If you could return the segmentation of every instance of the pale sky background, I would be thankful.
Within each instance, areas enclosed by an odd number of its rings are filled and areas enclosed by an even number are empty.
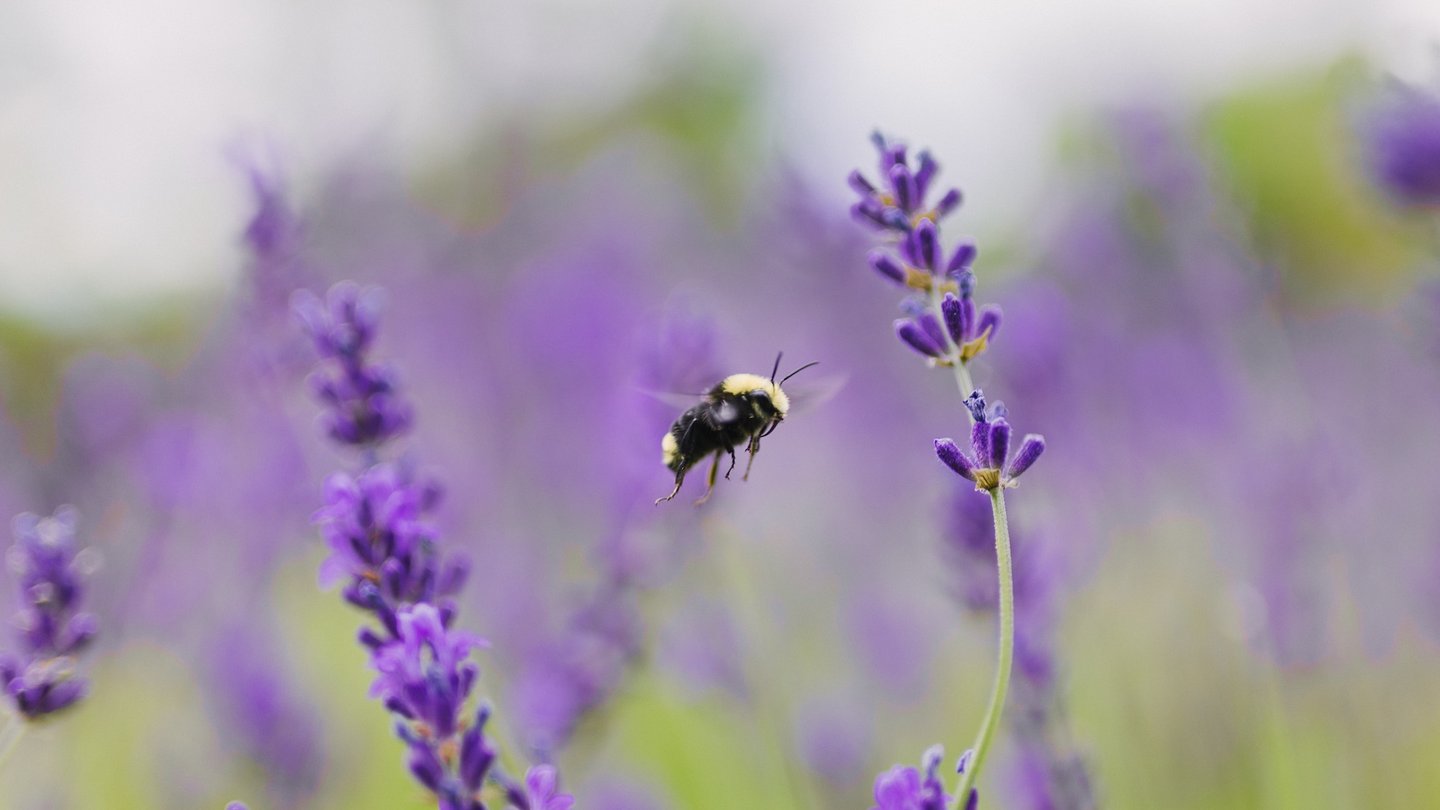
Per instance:
[[[338,155],[379,140],[394,150],[376,158],[403,168],[467,142],[492,112],[534,108],[552,119],[604,110],[621,92],[649,79],[681,21],[714,27],[714,37],[743,43],[767,65],[765,144],[840,196],[842,176],[857,162],[871,160],[864,137],[876,124],[941,151],[951,178],[967,190],[969,231],[1018,222],[1043,192],[1056,122],[1094,104],[1165,94],[1203,99],[1256,76],[1327,62],[1346,49],[1360,49],[1399,75],[1427,76],[1440,35],[1440,3],[1433,0],[1215,0],[1040,2],[885,0],[741,0],[711,4],[680,0],[566,0],[398,2],[391,0],[211,0],[5,0],[0,3],[0,307],[72,323],[121,304],[222,284],[239,263],[235,236],[247,213],[245,190],[222,154],[239,137],[277,144],[298,184]]]

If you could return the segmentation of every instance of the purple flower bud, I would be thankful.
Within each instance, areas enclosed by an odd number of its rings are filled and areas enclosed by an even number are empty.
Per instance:
[[[957,245],[946,267],[947,274],[953,277],[957,277],[962,273],[969,270],[978,254],[978,250],[973,241],[965,240]],[[973,289],[973,274],[968,281]]]
[[[990,429],[988,441],[989,449],[989,467],[1000,470],[1004,465],[1008,455],[1011,429],[1007,422],[1002,418],[998,418],[990,423]]]
[[[446,775],[445,767],[437,755],[429,746],[423,744],[410,747],[409,765],[411,772],[422,785],[433,792],[439,792]]]
[[[232,801],[226,805],[225,810],[248,810],[248,807],[243,802],[237,801]]]
[[[943,354],[946,343],[946,334],[940,322],[933,313],[928,311],[922,313],[916,320],[924,331],[926,335]]]
[[[937,358],[944,354],[942,350],[916,321],[907,319],[896,320],[894,326],[897,336],[915,351],[928,357]]]
[[[869,254],[869,261],[872,267],[881,275],[897,283],[904,283],[906,276],[903,267],[885,251],[875,250]]]
[[[935,211],[937,218],[944,217],[957,208],[962,203],[962,195],[959,189],[952,188],[948,191],[942,197],[935,207]]]
[[[959,475],[974,482],[974,464],[955,443],[952,439],[948,438],[934,440],[935,451],[939,459]]]
[[[992,340],[997,335],[1002,319],[1002,313],[999,307],[995,305],[988,305],[981,309],[975,331],[976,336],[986,335]]]
[[[890,182],[894,191],[897,207],[907,213],[912,211],[917,200],[917,195],[914,178],[907,167],[903,163],[899,163],[890,169],[888,174]]]
[[[915,173],[915,180],[920,200],[925,197],[931,183],[939,168],[938,164],[928,150],[922,150],[918,156],[918,167]]]
[[[991,450],[991,425],[984,421],[976,421],[971,427],[971,450],[977,467],[990,468]]]
[[[938,247],[938,234],[934,223],[927,219],[920,222],[913,231],[911,238],[915,240],[916,246],[915,250],[919,265],[926,269],[933,270],[936,266]]]
[[[1038,459],[1045,449],[1044,437],[1036,434],[1028,434],[1024,438],[1017,452],[1005,472],[1005,478],[1011,480],[1016,479],[1027,470]]]
[[[952,341],[958,345],[966,341],[966,324],[964,318],[964,309],[959,298],[954,293],[946,293],[941,303],[941,308],[947,330]]]
[[[554,766],[541,764],[530,768],[525,777],[525,785],[528,810],[570,810],[574,804],[574,796],[561,792],[559,775]]]
[[[963,342],[968,342],[976,336],[976,309],[973,299],[967,295],[962,295],[959,304],[960,309],[959,318]]]
[[[882,218],[882,224],[887,227],[895,230],[908,231],[909,227],[909,220],[904,212],[897,208],[891,207],[883,209]]]
[[[888,176],[895,167],[905,167],[908,174],[908,162],[907,147],[903,144],[888,144],[882,151],[881,162],[882,169]]]
[[[964,403],[971,415],[973,420],[978,423],[985,423],[988,419],[987,408],[987,404],[982,390],[977,388],[965,399]]]
[[[882,206],[872,199],[867,199],[853,205],[851,209],[852,218],[863,224],[871,224],[880,228],[888,227]]]
[[[1417,207],[1440,206],[1440,93],[1418,87],[1400,87],[1370,111],[1361,133],[1366,145],[1368,167],[1376,183],[1398,204]]]
[[[926,771],[924,777],[916,768],[898,765],[876,777],[872,795],[876,803],[870,810],[945,810],[948,800],[938,775],[938,764],[944,753],[938,745],[926,752],[923,762]]]
[[[847,178],[847,182],[850,187],[863,197],[870,197],[876,193],[876,189],[863,175],[860,171],[856,170],[851,172]]]

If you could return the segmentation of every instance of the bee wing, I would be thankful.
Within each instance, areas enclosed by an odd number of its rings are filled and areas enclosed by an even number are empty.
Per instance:
[[[802,384],[789,384],[785,388],[791,402],[790,415],[801,414],[813,411],[838,394],[848,382],[848,374],[836,374],[807,381]]]
[[[716,426],[728,425],[738,420],[741,412],[734,402],[723,400],[708,412],[709,421]]]
[[[705,394],[693,394],[677,392],[662,391],[640,388],[638,390],[647,397],[682,412],[694,406],[705,398]]]

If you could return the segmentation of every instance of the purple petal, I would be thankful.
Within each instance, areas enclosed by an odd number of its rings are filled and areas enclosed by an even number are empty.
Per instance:
[[[910,347],[919,353],[931,357],[938,357],[944,354],[942,350],[925,332],[915,321],[906,319],[896,320],[894,325],[897,336]]]
[[[988,333],[989,339],[994,339],[1002,321],[1002,313],[999,307],[995,305],[986,305],[980,312],[975,332],[976,336]]]
[[[965,240],[958,244],[946,267],[947,274],[954,276],[970,268],[978,254],[978,250],[973,241]]]
[[[869,264],[881,275],[898,283],[904,283],[905,279],[904,267],[886,252],[875,250],[869,254]]]
[[[952,439],[942,438],[934,441],[934,446],[938,458],[956,473],[968,480],[974,481],[974,465]]]
[[[1045,441],[1042,435],[1028,434],[1024,438],[1019,448],[1005,473],[1007,479],[1016,479],[1028,469],[1041,455],[1045,448]]]
[[[971,440],[973,457],[978,465],[988,465],[990,458],[990,425],[984,421],[976,421],[972,427],[972,435]]]
[[[1002,469],[1008,455],[1011,429],[1005,419],[1001,418],[990,423],[989,444],[989,466],[995,469]]]
[[[919,199],[923,200],[933,179],[938,171],[939,165],[928,150],[923,150],[918,156],[918,167],[915,173],[915,178]]]
[[[965,342],[965,323],[963,319],[963,309],[960,299],[953,293],[946,293],[941,303],[941,308],[947,330],[951,338],[957,345]]]
[[[943,351],[947,341],[944,328],[932,312],[924,312],[916,319],[918,323],[933,343]]]
[[[962,200],[961,192],[957,189],[950,189],[935,206],[935,210],[937,217],[943,217],[958,207]]]
[[[938,234],[934,223],[927,219],[921,221],[913,231],[912,237],[916,242],[916,253],[921,267],[932,270],[936,267],[938,249]]]
[[[851,188],[864,197],[870,197],[876,193],[876,189],[863,175],[860,171],[856,170],[851,172],[847,179],[847,183]]]

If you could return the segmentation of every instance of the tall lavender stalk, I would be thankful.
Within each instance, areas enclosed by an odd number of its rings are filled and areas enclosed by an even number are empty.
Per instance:
[[[1045,446],[1042,436],[1027,434],[1012,457],[1010,429],[1003,404],[988,405],[982,392],[974,386],[968,365],[985,350],[1000,328],[1002,314],[997,306],[977,307],[974,301],[976,247],[969,241],[959,243],[946,257],[938,222],[959,206],[962,197],[956,188],[944,192],[933,206],[926,202],[940,167],[928,151],[921,152],[912,167],[907,148],[876,133],[872,139],[879,153],[880,182],[874,184],[858,171],[851,173],[849,183],[862,199],[851,209],[856,219],[877,229],[887,238],[888,248],[871,251],[869,263],[882,277],[914,293],[902,304],[908,316],[894,322],[896,335],[904,344],[927,359],[932,367],[951,368],[970,424],[970,439],[965,449],[949,438],[935,440],[935,452],[944,464],[990,498],[998,570],[999,636],[996,675],[987,708],[972,747],[959,761],[960,781],[952,798],[944,796],[935,774],[940,755],[937,748],[926,754],[927,778],[921,781],[917,770],[898,767],[875,781],[876,810],[938,810],[950,801],[955,809],[976,807],[979,795],[974,786],[992,744],[1004,706],[1014,659],[1014,580],[1004,493],[1039,458]]]
[[[438,533],[426,516],[439,500],[439,487],[418,481],[407,466],[381,461],[382,450],[412,425],[412,411],[402,396],[394,370],[369,358],[378,327],[380,292],[344,282],[332,288],[324,301],[304,291],[295,296],[294,307],[320,355],[322,365],[312,377],[313,390],[326,408],[321,422],[332,440],[360,451],[364,467],[358,474],[336,473],[326,484],[326,505],[315,515],[332,553],[320,570],[322,583],[345,582],[342,593],[347,602],[372,615],[379,625],[362,627],[357,639],[369,652],[377,676],[371,691],[394,717],[396,734],[408,745],[410,772],[438,801],[440,810],[486,810],[482,794],[487,782],[496,784],[506,806],[526,810],[568,810],[575,800],[560,790],[558,772],[545,763],[531,768],[522,783],[507,778],[497,767],[498,753],[484,733],[492,709],[485,704],[469,709],[480,669],[468,657],[484,640],[453,627],[457,611],[453,597],[463,585],[468,568],[462,560],[441,554]]]
[[[87,692],[87,682],[78,672],[76,656],[94,641],[98,623],[93,615],[78,610],[85,591],[83,578],[95,566],[96,556],[89,550],[77,551],[75,545],[76,511],[67,505],[46,518],[25,512],[14,520],[15,543],[6,559],[20,586],[21,608],[14,620],[20,640],[18,655],[0,656],[0,686],[16,715],[0,731],[0,762],[4,761],[31,723],[61,712],[79,702]]]

